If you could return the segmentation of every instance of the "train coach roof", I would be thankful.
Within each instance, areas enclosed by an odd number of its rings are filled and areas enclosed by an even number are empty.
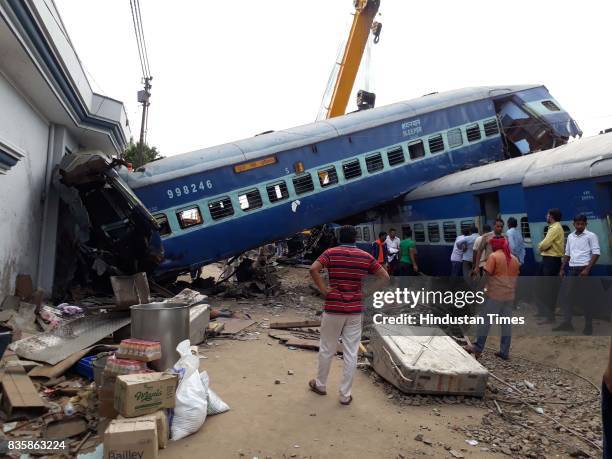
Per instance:
[[[419,199],[449,195],[521,183],[526,187],[530,187],[573,180],[578,179],[612,174],[612,133],[577,140],[557,148],[490,164],[454,173],[436,180],[427,183],[406,195],[405,200],[413,201]]]
[[[155,183],[193,174],[287,150],[298,148],[325,140],[430,112],[475,101],[539,87],[543,85],[514,85],[504,86],[471,87],[427,95],[418,98],[368,110],[352,113],[346,115],[301,126],[273,132],[221,145],[172,156],[147,164],[142,171],[122,174],[132,188],[137,188]]]

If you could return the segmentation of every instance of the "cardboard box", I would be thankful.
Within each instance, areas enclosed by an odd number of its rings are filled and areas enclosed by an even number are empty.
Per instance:
[[[38,392],[22,366],[11,366],[5,370],[2,380],[2,407],[9,419],[14,419],[23,417],[27,418],[33,415],[40,415],[46,411],[46,407]]]
[[[158,445],[156,425],[154,419],[127,419],[125,420],[113,420],[107,428],[104,434],[104,459],[158,459]]]
[[[104,371],[102,379],[102,384],[97,390],[99,404],[98,405],[98,413],[100,417],[105,418],[114,419],[117,417],[118,413],[114,406],[116,375]]]
[[[177,375],[166,373],[157,372],[153,373],[149,373],[117,376],[115,387],[115,409],[122,415],[129,418],[149,414],[161,409],[172,408],[175,406],[175,395],[178,382]]]
[[[156,423],[158,446],[161,449],[165,449],[169,440],[169,426],[168,417],[165,410],[159,410],[152,414],[141,416],[134,418],[126,418],[120,415],[116,418],[119,420],[131,419],[132,420],[143,420],[150,419],[155,421]]]

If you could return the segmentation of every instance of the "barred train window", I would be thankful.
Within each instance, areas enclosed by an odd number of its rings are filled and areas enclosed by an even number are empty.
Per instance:
[[[270,184],[266,186],[267,193],[269,198],[270,202],[274,202],[289,198],[288,189],[286,183],[283,181],[274,184]]]
[[[531,241],[530,226],[529,227],[528,217],[522,217],[520,220],[520,228],[523,239],[527,242]]]
[[[368,156],[365,159],[367,170],[370,173],[376,172],[382,170],[384,166],[383,164],[382,157],[380,153],[376,153],[376,154]]]
[[[358,159],[354,159],[356,160],[347,161],[342,164],[343,173],[346,180],[350,180],[361,176],[362,174],[361,167]]]
[[[556,105],[554,101],[550,100],[546,100],[541,102],[544,107],[545,107],[551,111],[560,111],[560,108]]]
[[[405,162],[405,158],[403,150],[401,146],[392,149],[387,152],[387,156],[390,166],[394,166]]]
[[[436,223],[428,223],[427,230],[428,234],[429,242],[439,242],[440,240],[440,232],[439,225],[436,221]]]
[[[466,135],[469,143],[470,142],[474,142],[480,140],[481,136],[480,128],[479,128],[478,124],[477,124],[466,127]]]
[[[244,211],[248,211],[256,209],[262,207],[263,204],[261,196],[258,189],[252,189],[238,196],[240,207]]]
[[[415,223],[417,224],[414,224],[414,232],[415,242],[425,242],[425,233],[423,224],[419,223]]]
[[[474,226],[474,221],[472,220],[464,220],[460,222],[461,231],[463,231],[465,229],[471,230],[472,226]]]
[[[293,182],[296,194],[303,194],[314,190],[314,186],[311,175],[308,173],[293,178]]]
[[[319,178],[320,186],[324,188],[338,183],[338,178],[336,170],[333,165],[323,169],[319,170],[317,173]]]
[[[447,132],[447,136],[449,147],[449,148],[453,148],[459,146],[463,144],[463,140],[462,133],[460,129],[452,129]]]
[[[356,240],[360,241],[360,240],[364,239],[362,237],[362,228],[360,227],[355,227],[356,233]]]
[[[410,158],[414,160],[415,159],[421,158],[425,156],[425,151],[423,143],[421,140],[408,144],[408,149]]]
[[[370,234],[370,230],[368,227],[364,227],[363,230],[363,237],[364,241],[369,242],[371,241]]]
[[[156,220],[160,228],[160,235],[162,236],[166,235],[171,234],[171,230],[167,216],[164,214],[158,214],[153,216]]]
[[[214,201],[210,201],[208,205],[211,216],[213,220],[218,220],[230,216],[234,214],[233,206],[229,197],[225,197]]]
[[[499,129],[498,127],[497,120],[491,120],[483,123],[484,130],[486,138],[495,135],[499,133]]]
[[[457,232],[456,225],[454,221],[445,221],[447,222],[443,222],[443,228],[444,240],[447,242],[454,242],[457,236]]]
[[[429,149],[432,154],[435,153],[440,152],[444,150],[444,142],[442,136],[443,135],[436,135],[434,136],[433,136],[428,139]]]
[[[182,229],[184,229],[201,224],[203,220],[202,219],[201,213],[198,207],[196,206],[181,210],[176,213],[179,225]]]

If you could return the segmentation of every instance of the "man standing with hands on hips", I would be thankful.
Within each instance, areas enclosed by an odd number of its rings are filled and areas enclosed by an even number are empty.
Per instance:
[[[318,373],[316,378],[309,381],[309,386],[312,391],[320,395],[326,395],[326,384],[332,360],[337,351],[338,339],[342,336],[344,368],[340,388],[340,404],[349,405],[353,399],[351,392],[353,378],[357,364],[357,355],[361,338],[362,325],[363,299],[362,282],[366,276],[372,275],[386,283],[389,279],[388,273],[371,255],[355,246],[356,234],[355,227],[346,225],[339,229],[339,246],[328,249],[311,265],[310,274],[315,284],[325,297],[325,301],[320,330],[320,342],[318,358]],[[328,270],[329,286],[325,284],[319,272],[324,268]]]

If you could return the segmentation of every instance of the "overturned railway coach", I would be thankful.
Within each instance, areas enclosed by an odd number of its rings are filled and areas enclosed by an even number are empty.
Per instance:
[[[107,265],[122,259],[123,266],[150,267],[152,260],[163,260],[152,270],[158,278],[171,278],[181,273],[195,273],[203,265],[291,235],[312,226],[349,217],[399,197],[424,183],[456,171],[566,143],[570,137],[582,134],[577,125],[552,97],[543,85],[465,88],[358,112],[295,128],[263,134],[252,138],[170,157],[150,163],[134,172],[120,170],[121,181],[113,168],[105,170],[94,157],[65,160],[64,183],[78,189],[82,201],[96,227],[86,243],[88,257],[102,257]],[[126,195],[124,206],[117,203],[117,195]],[[119,268],[123,273],[131,268]]]
[[[419,267],[424,273],[434,275],[448,275],[450,271],[450,256],[455,239],[464,227],[475,225],[481,228],[484,223],[492,224],[500,216],[506,223],[509,217],[515,217],[526,244],[526,254],[521,273],[535,276],[541,257],[536,248],[547,232],[546,213],[549,208],[561,208],[562,224],[566,237],[573,230],[572,221],[575,215],[581,213],[588,217],[588,230],[597,233],[601,248],[601,257],[591,272],[597,275],[612,275],[612,133],[578,140],[558,148],[450,174],[426,184],[406,195],[395,218],[361,225],[362,229],[368,227],[368,235],[382,229],[397,228],[400,236],[412,229],[418,252]]]
[[[127,183],[159,222],[165,257],[155,273],[162,276],[195,271],[203,265],[288,236],[308,227],[350,216],[400,196],[421,184],[455,171],[510,157],[556,146],[581,133],[576,124],[551,96],[545,86],[524,86],[468,88],[440,93],[290,129],[268,133],[232,143],[174,156],[147,164],[135,172],[121,174]]]

